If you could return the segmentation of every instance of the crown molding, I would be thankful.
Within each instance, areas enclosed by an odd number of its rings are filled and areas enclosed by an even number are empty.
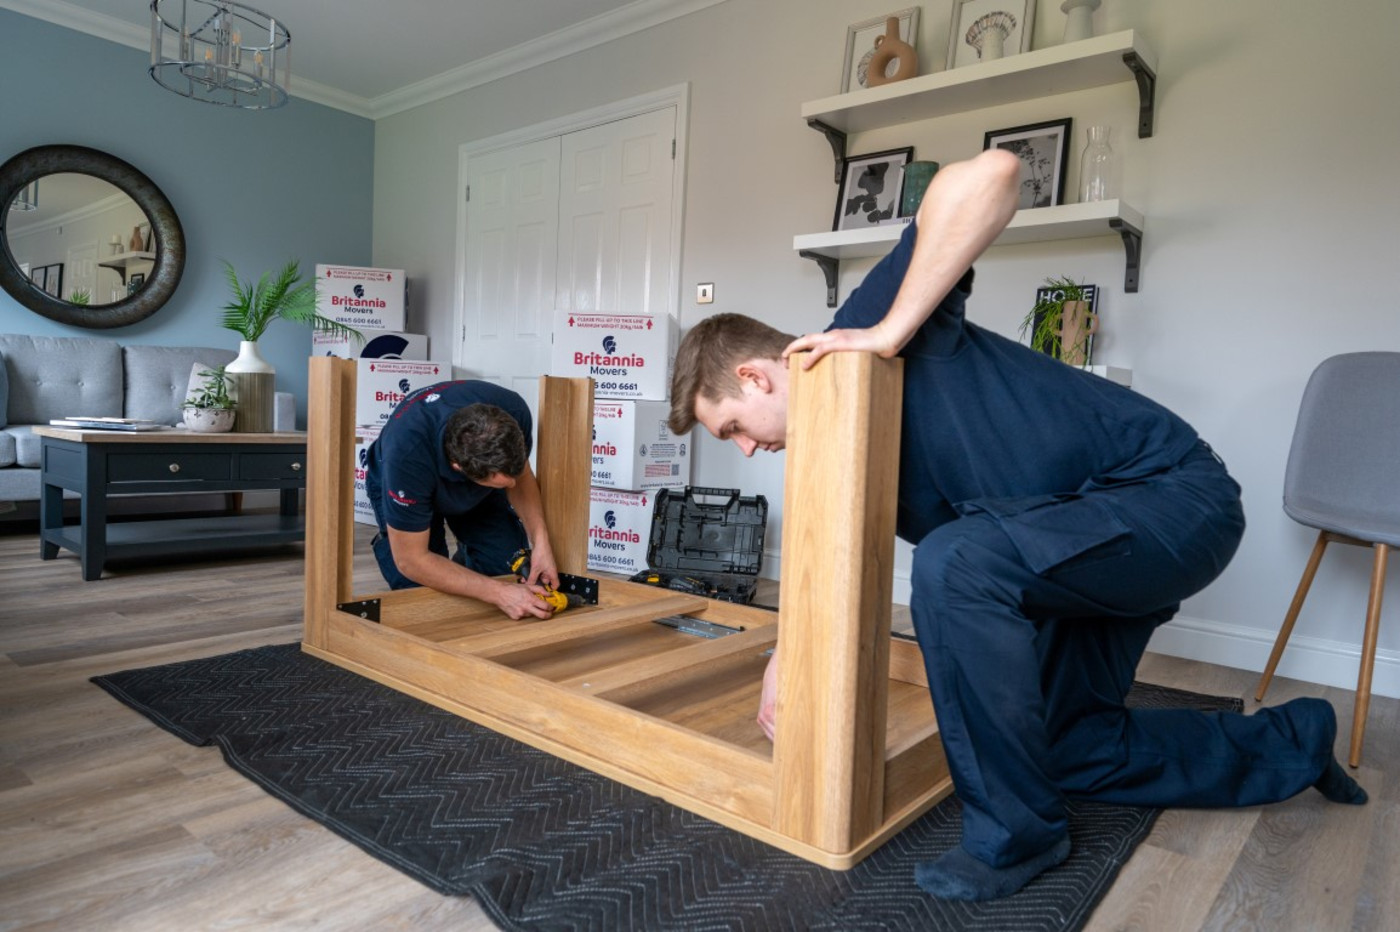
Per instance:
[[[372,99],[363,98],[330,86],[292,76],[289,95],[373,120],[398,113],[576,53],[724,2],[726,0],[638,0],[634,3]],[[149,29],[104,14],[94,12],[64,0],[0,0],[0,7],[136,49],[150,51]]]
[[[726,0],[639,0],[629,5],[522,44],[375,98],[371,102],[371,118],[377,119],[407,110],[609,42],[721,3]]]

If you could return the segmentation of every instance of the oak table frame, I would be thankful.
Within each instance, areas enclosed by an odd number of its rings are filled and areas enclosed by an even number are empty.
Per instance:
[[[848,869],[952,791],[918,647],[890,636],[901,365],[863,352],[831,355],[807,372],[792,364],[783,523],[780,613],[773,612],[620,581],[602,579],[599,603],[543,622],[510,621],[495,606],[422,588],[351,595],[354,362],[326,357],[311,360],[305,651],[829,868]],[[536,468],[560,571],[585,573],[593,391],[590,379],[542,378]],[[767,655],[776,646],[781,654],[776,742],[769,743],[754,721]],[[654,621],[678,614],[740,631],[706,640]]]

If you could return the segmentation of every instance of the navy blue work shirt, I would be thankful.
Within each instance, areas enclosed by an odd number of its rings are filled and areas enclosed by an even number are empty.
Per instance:
[[[1177,464],[1199,441],[1194,428],[1164,407],[1105,378],[1075,368],[965,320],[965,303],[970,292],[970,275],[948,295],[900,353],[904,361],[902,431],[897,530],[900,537],[916,544],[936,527],[961,515],[984,511],[998,517],[1023,516],[1015,523],[1026,528],[1025,513],[1042,504],[1074,497],[1090,489],[1139,480]],[[903,280],[912,255],[917,224],[911,223],[895,248],[880,261],[837,312],[830,328],[868,328],[885,317]],[[1092,542],[1088,539],[1055,541],[1038,534],[1024,542],[1031,549],[1051,548],[1039,562],[1047,564]]]
[[[452,468],[444,449],[444,433],[448,419],[460,409],[479,402],[503,408],[520,426],[524,435],[527,456],[532,448],[532,418],[527,404],[518,394],[495,384],[476,380],[461,380],[428,385],[409,394],[397,407],[368,451],[366,484],[368,492],[381,495],[378,513],[389,527],[406,532],[419,532],[431,529],[435,515],[464,515],[497,490],[478,484]]]

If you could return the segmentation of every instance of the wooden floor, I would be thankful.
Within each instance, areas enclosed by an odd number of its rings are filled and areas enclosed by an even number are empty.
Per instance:
[[[101,673],[299,639],[302,601],[300,547],[218,561],[114,564],[100,581],[83,583],[73,555],[42,563],[34,528],[0,522],[0,929],[301,929],[488,929],[493,927],[473,901],[437,895],[290,810],[226,767],[217,750],[190,747],[126,708],[87,681]],[[1400,770],[1400,700],[1373,700],[1361,779],[1373,802],[1359,809],[1328,804],[1312,791],[1273,807],[1232,811],[1174,811],[1163,814],[1089,924],[1093,930],[1379,930],[1400,928],[1400,795],[1383,774]],[[1256,674],[1150,655],[1139,672],[1146,681],[1251,700]],[[1268,696],[1271,705],[1301,695],[1321,695],[1337,705],[1344,734],[1350,723],[1350,692],[1279,679]],[[362,526],[357,536],[355,567],[357,593],[381,588]],[[757,601],[773,601],[771,585]]]

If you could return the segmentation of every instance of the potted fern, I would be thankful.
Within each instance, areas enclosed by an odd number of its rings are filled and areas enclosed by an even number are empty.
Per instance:
[[[199,372],[202,382],[192,390],[182,405],[184,423],[189,430],[197,432],[228,432],[235,423],[236,403],[230,393],[230,381],[224,366],[211,369],[204,369]]]
[[[273,413],[275,368],[260,355],[257,343],[272,322],[279,319],[307,325],[314,330],[361,338],[359,331],[317,313],[315,281],[303,281],[298,260],[290,260],[276,273],[265,273],[256,284],[242,281],[229,261],[222,262],[233,297],[223,308],[222,325],[241,335],[239,356],[225,368],[233,376],[241,404],[237,427],[240,432],[267,432],[273,430]]]
[[[1076,367],[1088,365],[1090,337],[1098,330],[1098,317],[1090,311],[1090,303],[1084,286],[1067,277],[1046,279],[1046,288],[1042,290],[1036,303],[1023,320],[1020,329],[1022,335],[1030,334],[1029,343],[1032,349],[1045,353]]]

